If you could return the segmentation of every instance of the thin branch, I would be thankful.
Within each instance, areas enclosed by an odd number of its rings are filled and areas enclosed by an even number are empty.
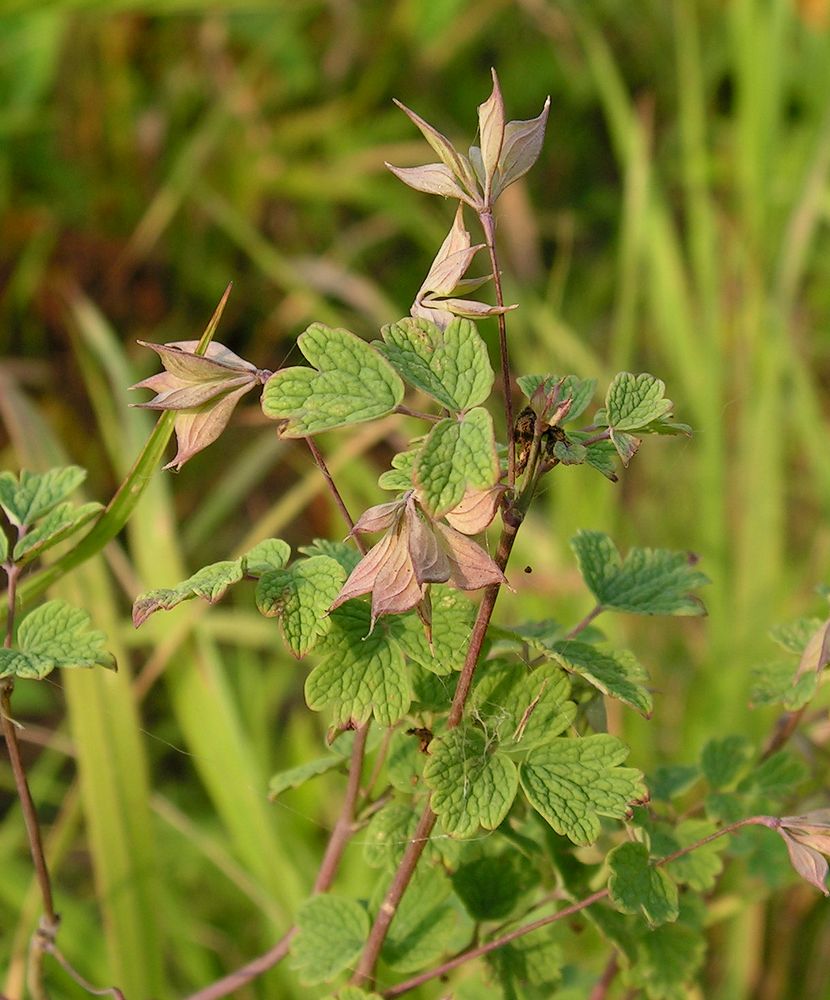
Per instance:
[[[594,893],[590,896],[555,913],[513,930],[493,940],[462,953],[433,969],[428,970],[383,992],[382,996],[386,999],[400,996],[423,983],[444,975],[467,962],[496,950],[513,941],[533,931],[578,913],[608,896],[609,890],[605,888]]]
[[[317,466],[324,478],[330,493],[335,503],[349,527],[350,533],[354,528],[354,522],[329,471],[322,454],[311,436],[307,436],[305,440]],[[365,544],[357,535],[352,535],[361,554],[365,555],[367,551]]]
[[[258,976],[269,970],[277,964],[287,955],[291,944],[298,931],[296,927],[292,927],[269,951],[224,977],[188,997],[187,1000],[217,1000],[228,995]]]
[[[400,996],[430,980],[440,977],[468,962],[501,948],[507,944],[534,931],[572,916],[609,896],[609,889],[606,887],[556,912],[519,927],[492,940],[462,953],[434,968],[417,975],[384,991],[381,995],[387,1000]],[[746,825],[761,825],[774,828],[775,822],[774,817],[754,816],[733,823],[700,840],[654,862],[652,867],[660,867]]]
[[[53,940],[42,943],[42,950],[51,955],[74,982],[88,993],[94,996],[109,996],[119,1000],[125,1000],[123,992],[116,987],[107,987],[99,988],[94,986],[78,973],[57,947]]]
[[[347,788],[340,815],[331,834],[313,889],[313,894],[321,894],[328,890],[334,878],[345,848],[354,829],[355,808],[359,790],[365,749],[370,723],[366,722],[357,729],[352,750]],[[278,964],[287,954],[298,931],[296,926],[291,928],[270,950],[229,974],[189,996],[186,1000],[217,1000],[228,995]]]
[[[45,857],[37,813],[28,784],[22,760],[16,727],[11,710],[11,696],[14,682],[10,678],[0,681],[0,725],[7,747],[18,797],[20,802],[31,855],[42,898],[45,918],[51,927],[57,929],[59,918],[55,911],[50,877]],[[10,562],[4,567],[7,575],[8,610],[4,648],[12,647],[18,582],[21,569]],[[19,537],[23,535],[24,529],[20,528]]]
[[[601,977],[594,987],[590,995],[589,1000],[605,1000],[608,992],[619,971],[618,956],[617,951],[614,950],[606,965]]]
[[[604,609],[601,604],[597,604],[589,613],[566,634],[563,641],[567,641],[573,639],[588,627],[598,615],[602,613]]]
[[[373,924],[365,946],[351,981],[360,986],[372,986],[374,979],[374,970],[380,951],[400,902],[411,880],[437,818],[428,803],[424,809],[413,837],[409,842]],[[486,588],[473,628],[467,653],[457,685],[448,720],[448,729],[459,725],[483,644],[501,585],[495,584]],[[514,523],[508,519],[504,524],[495,560],[500,569],[505,570],[521,520]]]
[[[506,329],[505,313],[499,313],[497,317],[501,368],[504,398],[504,406],[508,447],[508,485],[512,488],[515,483],[516,476],[515,443],[513,434],[514,426],[512,398],[512,383]],[[493,276],[497,305],[504,308],[504,300],[495,241],[495,225],[491,207],[486,207],[479,215],[490,259]]]
[[[398,405],[393,412],[399,414],[431,422],[440,422],[444,417],[437,415],[415,410],[403,405]]]

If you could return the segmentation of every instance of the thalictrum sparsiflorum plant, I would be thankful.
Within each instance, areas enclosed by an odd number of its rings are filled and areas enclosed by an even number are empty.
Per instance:
[[[623,554],[604,532],[582,530],[571,540],[574,558],[595,606],[573,626],[550,620],[503,626],[492,620],[498,596],[509,585],[511,551],[541,482],[586,464],[614,483],[648,436],[692,434],[675,416],[663,382],[651,373],[617,373],[596,408],[597,381],[566,373],[513,374],[508,352],[508,323],[495,238],[494,208],[502,192],[531,169],[542,147],[550,102],[533,120],[508,121],[495,72],[491,96],[478,108],[479,144],[465,152],[402,104],[439,159],[425,166],[389,168],[411,188],[458,202],[451,225],[407,316],[389,323],[371,343],[346,330],[314,323],[296,340],[307,364],[267,372],[213,340],[227,293],[201,340],[153,346],[165,369],[135,385],[156,392],[143,406],[167,412],[125,487],[140,493],[144,467],[176,429],[176,469],[217,439],[243,395],[261,386],[263,411],[284,438],[304,438],[344,521],[340,539],[310,539],[295,554],[283,539],[264,539],[240,557],[206,566],[175,587],[142,593],[133,604],[133,624],[196,597],[215,604],[232,585],[254,580],[257,609],[276,622],[292,655],[311,664],[305,680],[306,705],[326,718],[330,752],[273,778],[271,797],[348,764],[342,807],[307,900],[270,951],[194,994],[191,1000],[227,996],[288,956],[301,984],[327,984],[341,1000],[398,996],[482,958],[482,976],[462,996],[552,997],[563,975],[601,997],[616,983],[656,999],[682,996],[703,962],[706,896],[715,891],[727,851],[745,859],[765,848],[754,836],[760,826],[778,834],[797,873],[824,893],[830,845],[826,807],[780,817],[774,813],[806,776],[803,763],[784,749],[830,660],[827,620],[803,619],[777,637],[792,659],[758,667],[753,701],[782,706],[782,721],[763,749],[731,735],[710,740],[696,764],[662,769],[649,778],[627,762],[628,746],[606,729],[602,705],[609,698],[648,719],[655,707],[646,669],[632,651],[612,647],[594,623],[603,614],[698,616],[706,613],[697,591],[709,582],[688,553],[636,547]],[[10,700],[15,678],[42,678],[56,667],[115,666],[86,614],[52,600],[14,621],[19,574],[44,551],[98,518],[90,536],[104,543],[130,514],[124,505],[72,507],[66,500],[83,473],[67,468],[43,475],[0,475],[0,559],[8,579],[7,633],[0,666],[3,723],[41,884],[45,915],[32,967],[56,949],[57,920],[36,821],[16,743]],[[423,420],[423,429],[379,476],[377,504],[352,517],[314,437],[397,413]],[[336,879],[343,851],[359,831],[367,870],[359,898],[337,890]],[[607,958],[602,976],[581,967],[576,917]],[[498,324],[498,379],[476,322],[486,320]],[[476,216],[484,238],[474,244],[464,215]],[[492,284],[494,303],[468,297]],[[484,275],[467,275],[479,259],[487,259]]]

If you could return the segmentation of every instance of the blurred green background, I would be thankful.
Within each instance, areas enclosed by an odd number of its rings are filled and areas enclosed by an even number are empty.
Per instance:
[[[576,620],[590,607],[567,544],[577,527],[605,529],[618,543],[692,549],[711,578],[705,621],[613,620],[603,627],[636,651],[655,677],[656,711],[650,722],[612,712],[609,725],[631,742],[636,766],[693,761],[705,739],[738,729],[761,741],[775,716],[747,709],[750,667],[769,652],[766,630],[773,622],[820,608],[812,588],[828,578],[830,491],[827,388],[830,377],[830,6],[826,0],[477,0],[198,2],[194,0],[4,0],[0,14],[0,451],[4,467],[42,468],[67,459],[89,468],[88,496],[107,501],[152,426],[124,388],[154,370],[155,357],[135,343],[198,337],[229,279],[235,286],[217,338],[262,368],[299,362],[294,337],[315,319],[373,337],[381,324],[404,315],[452,218],[453,206],[405,189],[382,165],[423,163],[428,149],[390,99],[397,97],[462,145],[474,140],[475,108],[489,93],[489,67],[497,67],[510,117],[529,118],[552,96],[548,138],[538,167],[504,196],[498,221],[507,297],[522,304],[508,321],[514,371],[608,376],[622,368],[659,374],[694,439],[648,441],[616,487],[586,468],[557,470],[520,538],[512,578],[522,598],[502,597],[498,615]],[[110,636],[123,668],[117,677],[71,676],[47,685],[19,684],[14,697],[56,873],[63,948],[85,976],[121,985],[130,999],[182,996],[269,946],[313,883],[316,856],[334,819],[343,779],[326,776],[271,807],[264,798],[270,773],[319,753],[325,724],[302,709],[303,666],[292,662],[245,594],[208,612],[188,606],[133,633],[127,617],[130,599],[271,533],[297,544],[343,531],[303,447],[276,437],[252,402],[217,443],[175,477],[159,474],[129,531],[60,591],[84,604]],[[829,996],[830,944],[826,905],[809,888],[782,891],[766,904],[749,881],[722,899],[701,995],[724,999]],[[18,997],[26,942],[38,908],[7,767],[0,775],[0,989]],[[379,501],[376,476],[417,425],[390,422],[321,439],[353,512]],[[238,997],[315,996],[279,970]],[[360,847],[346,854],[341,884],[361,891]],[[815,713],[813,751],[826,766],[827,710]],[[81,996],[57,973],[55,996]]]

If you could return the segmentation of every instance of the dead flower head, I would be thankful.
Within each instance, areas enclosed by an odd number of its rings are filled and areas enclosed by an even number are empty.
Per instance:
[[[482,531],[493,519],[503,487],[496,487],[491,490],[468,493],[457,507],[446,515],[457,527],[431,519],[419,505],[415,491],[410,491],[398,500],[373,507],[366,511],[354,526],[353,533],[364,533],[385,530],[384,536],[363,558],[350,575],[330,609],[334,610],[348,600],[368,593],[372,593],[372,626],[381,614],[397,614],[417,609],[427,628],[429,624],[428,586],[432,583],[445,583],[458,589],[473,590],[506,581],[502,571],[487,553],[467,535]]]
[[[138,341],[159,354],[165,370],[143,380],[131,387],[152,389],[156,394],[152,400],[132,405],[142,408],[177,411],[174,425],[179,449],[174,459],[164,467],[179,470],[187,460],[213,442],[226,426],[235,407],[243,395],[259,384],[263,384],[271,373],[260,370],[218,342],[209,343],[204,355],[194,353],[200,341],[180,341],[161,345]]]

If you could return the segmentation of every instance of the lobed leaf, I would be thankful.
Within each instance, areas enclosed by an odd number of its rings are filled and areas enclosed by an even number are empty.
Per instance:
[[[323,641],[324,658],[309,674],[305,686],[306,702],[313,711],[331,707],[335,724],[362,723],[372,716],[382,725],[391,725],[406,713],[411,699],[411,691],[403,654],[381,629],[370,633],[370,612],[365,602],[353,601],[331,613],[331,630]]]
[[[151,615],[160,610],[170,610],[182,603],[199,596],[211,604],[217,603],[224,595],[231,585],[240,581],[244,577],[243,560],[239,559],[222,561],[203,567],[186,580],[171,588],[161,588],[139,595],[133,603],[132,620],[135,628],[140,627]]]
[[[784,660],[776,660],[754,667],[751,672],[752,680],[749,697],[751,705],[756,707],[771,704],[780,704],[789,712],[798,711],[810,702],[818,689],[819,675],[814,672],[805,673],[796,678],[796,667],[792,661]]]
[[[36,474],[22,469],[18,477],[8,471],[0,472],[0,505],[13,525],[17,527],[29,526],[45,515],[79,487],[86,477],[86,471],[78,466],[68,466],[52,469],[42,474]]]
[[[679,883],[685,885],[698,892],[708,892],[714,888],[718,877],[723,869],[723,862],[720,855],[729,845],[729,836],[723,836],[699,847],[687,854],[667,864],[666,871]],[[686,819],[671,830],[671,838],[674,844],[672,851],[693,845],[716,831],[715,825],[708,820],[698,819]]]
[[[699,930],[680,923],[663,925],[644,935],[639,942],[638,959],[633,971],[635,981],[643,986],[649,1000],[687,1000],[690,994],[687,984],[692,981],[703,960],[705,949],[705,938]]]
[[[665,385],[660,379],[647,373],[637,375],[627,372],[622,372],[616,375],[608,389],[606,397],[605,416],[609,427],[621,432],[639,430],[669,414],[673,407],[672,401],[664,397]]]
[[[308,436],[330,429],[375,419],[391,413],[404,397],[404,386],[394,369],[373,347],[347,330],[314,323],[299,337],[297,343],[304,356],[314,367],[292,367],[277,371],[266,382],[262,398],[262,407],[265,415],[273,419],[286,421],[279,430],[282,436],[292,438]]]
[[[419,499],[432,516],[438,517],[457,506],[462,499],[468,486],[487,490],[497,482],[499,474],[492,419],[485,409],[478,407],[468,411],[460,421],[446,419],[435,425],[424,443],[415,464],[414,477],[419,490]]]
[[[26,565],[52,547],[70,536],[87,524],[100,513],[103,507],[100,503],[92,502],[76,507],[69,501],[53,508],[14,545],[13,560],[18,565]]]
[[[113,670],[117,669],[115,659],[105,648],[106,637],[103,632],[89,628],[91,618],[86,612],[71,606],[61,600],[51,600],[33,610],[21,622],[16,635],[16,649],[0,648],[0,678],[12,676],[40,680],[56,668],[90,668],[98,666]]]
[[[454,888],[470,915],[477,921],[503,920],[509,917],[522,897],[538,885],[539,873],[527,858],[517,851],[511,849],[489,854],[461,864],[452,877]]]
[[[365,909],[356,901],[329,894],[312,896],[300,906],[296,918],[298,932],[291,946],[292,966],[298,973],[300,982],[309,986],[330,981],[355,961],[362,951],[369,929],[369,918]]]
[[[491,830],[498,826],[506,815],[515,797],[518,785],[516,769],[512,761],[501,754],[492,752],[482,731],[464,724],[433,741],[430,747],[430,756],[424,771],[424,779],[432,790],[431,807],[441,819],[444,830],[452,836],[467,837],[476,833],[480,827]]]
[[[420,442],[417,447],[395,455],[391,460],[392,469],[382,473],[378,480],[378,484],[383,490],[404,491],[413,489],[413,478],[415,463],[421,447]]]
[[[437,675],[444,676],[461,669],[465,660],[475,614],[475,606],[468,600],[448,588],[433,586],[431,598],[432,608],[432,644],[427,641],[421,620],[413,613],[388,618],[388,632],[408,656],[424,667]]]
[[[617,766],[628,756],[628,748],[619,740],[607,734],[597,734],[579,739],[559,738],[544,746],[532,751],[520,769],[520,781],[530,803],[556,831],[578,844],[590,844],[596,840],[600,831],[599,816],[621,819],[630,815],[631,805],[647,800],[648,794],[640,771]]]
[[[749,765],[754,753],[754,748],[747,738],[737,734],[733,734],[721,739],[711,739],[704,747],[701,754],[701,768],[703,775],[714,790],[725,790],[732,786]]]
[[[269,801],[274,801],[287,789],[300,787],[311,779],[335,769],[343,766],[344,762],[342,757],[332,754],[322,757],[313,759],[297,766],[277,772],[270,780],[268,794]]]
[[[256,592],[257,607],[265,617],[278,617],[285,641],[293,655],[299,659],[306,655],[331,628],[331,619],[326,613],[337,595],[346,577],[346,572],[336,560],[325,555],[318,555],[295,562],[291,567],[266,573],[259,581]]]
[[[452,885],[443,873],[435,869],[419,869],[396,911],[380,956],[389,966],[399,972],[412,972],[437,963],[443,955],[460,950],[469,940],[472,934],[471,921],[459,919],[462,914],[452,895]]]
[[[473,693],[472,704],[478,715],[498,738],[502,752],[523,751],[547,743],[557,737],[573,722],[576,715],[576,704],[567,700],[570,693],[570,682],[562,670],[556,665],[549,663],[543,664],[530,672],[515,664],[489,664]]]
[[[604,694],[632,707],[646,718],[651,716],[653,701],[651,693],[645,685],[649,677],[645,669],[629,650],[614,650],[606,652],[584,642],[569,640],[556,642],[551,651],[555,659],[567,670],[579,675]]]
[[[382,328],[383,343],[376,343],[377,349],[409,384],[431,396],[448,409],[456,412],[465,411],[485,401],[491,393],[494,377],[486,346],[471,320],[456,318],[443,330],[428,320],[409,317]]]
[[[505,997],[526,999],[541,997],[551,997],[555,995],[555,986],[560,980],[563,961],[562,951],[557,939],[557,927],[547,926],[527,934],[488,954],[487,961],[501,985]]]
[[[603,608],[639,614],[692,615],[706,614],[703,605],[690,591],[709,582],[708,578],[696,569],[688,554],[664,549],[635,548],[630,550],[624,561],[610,538],[602,532],[580,530],[572,540],[571,545],[577,557],[581,573],[587,585]]]
[[[607,858],[610,871],[608,884],[610,899],[620,912],[631,914],[641,914],[652,928],[676,920],[679,913],[679,900],[677,886],[664,869],[653,866],[649,861],[649,851],[643,843],[626,842],[613,849]]]

